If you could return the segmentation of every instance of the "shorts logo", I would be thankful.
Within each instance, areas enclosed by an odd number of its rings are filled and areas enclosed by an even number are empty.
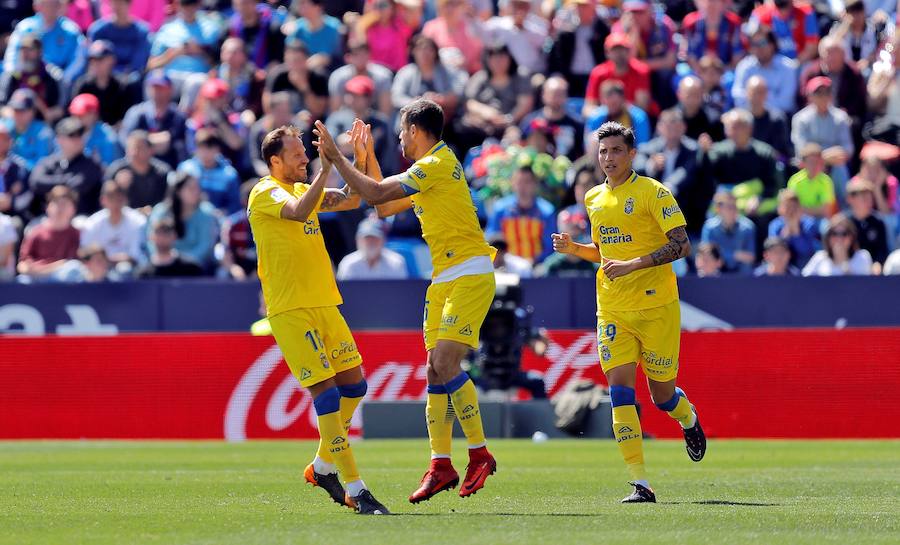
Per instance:
[[[601,357],[604,362],[608,362],[611,358],[611,353],[609,347],[605,345],[602,345],[600,350],[601,354]]]
[[[329,363],[327,358],[325,354],[320,354],[320,362],[323,367],[323,368],[328,369],[329,367]]]
[[[634,430],[628,426],[626,425],[627,426],[622,426],[618,429],[618,433],[621,434],[632,433]]]
[[[472,330],[469,323],[466,326],[459,330],[460,335],[471,336],[472,334]]]
[[[443,316],[441,321],[441,325],[448,326],[452,326],[456,324],[458,320],[458,316],[452,315],[447,315]]]
[[[660,199],[668,196],[671,194],[668,190],[663,188],[659,188],[657,194],[657,198]]]
[[[341,341],[340,348],[332,349],[331,354],[331,359],[336,359],[342,355],[349,354],[358,350],[354,342]]]
[[[634,200],[631,196],[625,201],[624,212],[626,214],[630,214],[633,212],[634,208]]]
[[[308,369],[304,367],[301,371],[301,380],[305,380],[311,377],[312,375],[311,371]]]
[[[333,445],[337,445],[342,444],[346,442],[345,438],[341,436],[337,436],[331,443]]]

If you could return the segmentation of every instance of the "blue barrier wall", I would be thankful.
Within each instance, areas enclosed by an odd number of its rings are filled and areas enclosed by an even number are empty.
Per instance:
[[[31,333],[106,333],[133,331],[243,331],[258,318],[258,286],[254,284],[195,280],[177,280],[95,285],[81,284],[72,285],[52,284],[34,285],[0,284],[0,331],[27,331]],[[900,326],[900,277],[814,278],[725,278],[711,279],[686,278],[679,281],[683,305],[683,324],[686,329],[717,329],[769,327]],[[353,329],[416,329],[421,327],[422,308],[427,281],[381,281],[377,282],[345,282],[340,285],[345,301],[342,310]],[[535,279],[522,282],[526,303],[535,309],[535,324],[550,328],[593,328],[595,311],[594,282],[590,279]]]

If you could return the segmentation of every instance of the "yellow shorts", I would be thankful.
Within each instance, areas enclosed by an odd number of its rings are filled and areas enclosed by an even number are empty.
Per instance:
[[[461,276],[453,281],[429,285],[426,295],[423,324],[426,351],[432,350],[436,345],[438,340],[450,340],[466,344],[474,349],[478,347],[480,328],[493,301],[495,293],[495,278],[493,273]]]
[[[290,369],[303,387],[308,387],[333,377],[338,373],[362,365],[362,360],[351,332],[337,307],[296,308],[271,316],[269,320],[274,337]]]
[[[663,306],[648,309],[632,311],[599,310],[597,330],[601,366],[604,373],[619,366],[639,361],[645,374],[649,379],[660,382],[666,382],[676,378],[679,364],[680,336],[680,304],[677,300]]]

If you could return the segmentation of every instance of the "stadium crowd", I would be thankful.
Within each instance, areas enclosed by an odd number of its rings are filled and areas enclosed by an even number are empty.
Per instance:
[[[696,255],[675,264],[678,275],[791,275],[900,274],[900,63],[897,0],[764,0],[563,0],[296,0],[292,2],[240,0],[4,0],[0,18],[0,182],[0,280],[25,282],[113,280],[170,276],[211,276],[243,280],[255,277],[256,258],[246,210],[250,188],[267,171],[259,145],[269,130],[291,122],[303,129],[306,147],[313,155],[311,122],[321,118],[333,134],[343,134],[357,117],[371,125],[381,169],[390,175],[408,167],[397,146],[397,109],[420,95],[438,102],[445,111],[445,139],[464,163],[479,218],[497,252],[496,267],[525,276],[594,275],[594,265],[552,252],[551,232],[567,232],[581,242],[591,239],[583,195],[603,179],[592,134],[607,119],[633,127],[638,145],[635,170],[660,180],[673,191],[687,219]],[[428,254],[412,211],[382,222],[365,208],[349,213],[322,213],[319,218],[339,279],[428,277]],[[338,142],[347,155],[353,153],[345,134]],[[329,186],[344,185],[334,170]]]

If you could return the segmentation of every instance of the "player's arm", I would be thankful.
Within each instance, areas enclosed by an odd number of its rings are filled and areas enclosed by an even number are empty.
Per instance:
[[[569,233],[562,233],[560,234],[554,233],[551,235],[554,250],[560,253],[574,255],[584,260],[596,263],[602,263],[602,257],[599,249],[596,243],[584,244],[573,241]]]
[[[365,171],[368,176],[379,183],[383,181],[383,175],[374,150],[374,139],[371,132],[371,125],[365,125],[363,138],[365,143],[366,153],[366,160]],[[376,205],[375,208],[379,218],[384,219],[394,215],[402,213],[412,207],[412,201],[410,197],[405,197],[400,199]]]
[[[358,209],[362,201],[359,194],[353,192],[349,185],[345,184],[341,189],[327,188],[320,209],[322,211],[345,211]],[[354,165],[357,170],[365,172],[367,167],[367,160],[372,156],[367,154],[366,144],[364,140],[365,134],[361,121],[355,120],[349,133],[354,150]]]
[[[607,277],[611,280],[629,274],[634,271],[667,264],[690,255],[691,251],[691,244],[683,224],[670,230],[665,234],[668,240],[666,244],[650,254],[627,261],[609,260],[602,267]]]
[[[305,222],[314,210],[320,199],[325,188],[325,183],[330,173],[331,165],[328,161],[324,160],[321,163],[321,168],[309,188],[299,199],[295,198],[289,198],[280,211],[281,218],[301,222]]]

